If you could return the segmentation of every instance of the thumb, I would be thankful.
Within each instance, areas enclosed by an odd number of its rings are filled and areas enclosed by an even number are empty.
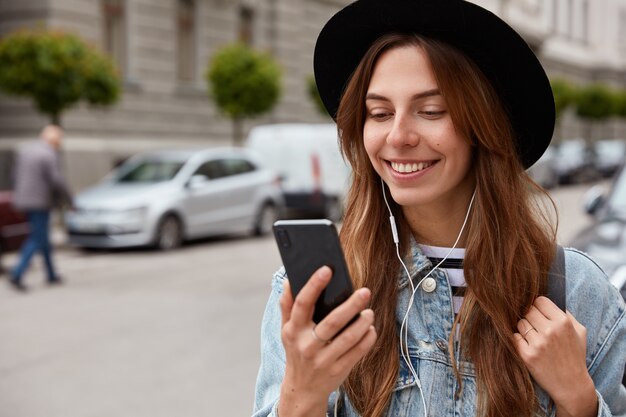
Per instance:
[[[281,317],[282,325],[283,326],[289,321],[293,304],[293,299],[290,287],[289,280],[285,279],[283,283],[283,292],[280,298]]]

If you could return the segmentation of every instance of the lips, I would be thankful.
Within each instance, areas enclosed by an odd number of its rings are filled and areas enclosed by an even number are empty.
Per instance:
[[[413,173],[421,171],[435,164],[438,161],[431,161],[409,162],[403,162],[389,161],[389,164],[395,172],[405,174],[409,173]]]

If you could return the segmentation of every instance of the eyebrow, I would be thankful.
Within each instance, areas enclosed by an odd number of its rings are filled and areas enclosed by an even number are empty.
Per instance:
[[[441,95],[440,90],[436,88],[434,89],[428,90],[420,93],[414,94],[411,98],[412,101],[422,99],[428,97]],[[365,98],[365,100],[372,100],[391,101],[387,97],[374,93],[368,93]]]

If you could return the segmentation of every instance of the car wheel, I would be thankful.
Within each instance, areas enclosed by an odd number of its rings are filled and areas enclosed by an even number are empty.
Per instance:
[[[254,235],[258,236],[262,236],[267,234],[271,232],[273,224],[278,218],[278,212],[274,205],[270,203],[266,203],[262,208],[257,216],[257,218],[254,227]]]
[[[171,214],[161,220],[156,236],[155,245],[157,249],[166,251],[180,247],[182,243],[182,225],[179,219]]]

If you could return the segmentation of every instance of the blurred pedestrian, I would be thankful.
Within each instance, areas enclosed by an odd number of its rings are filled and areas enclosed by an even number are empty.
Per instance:
[[[34,254],[40,252],[44,258],[48,284],[61,284],[61,278],[55,271],[52,258],[52,249],[49,237],[49,230],[50,214],[53,207],[64,202],[71,204],[72,199],[71,194],[61,172],[59,152],[63,137],[63,131],[61,127],[54,125],[48,125],[41,131],[41,140],[18,151],[14,171],[14,206],[26,214],[30,229],[30,233],[21,250],[19,262],[11,272],[9,281],[14,289],[25,292],[27,288],[23,282],[23,277]]]
[[[524,171],[538,160],[551,142],[555,119],[554,99],[546,73],[525,41],[499,17],[471,2],[459,0],[356,0],[332,17],[321,31],[315,47],[314,64],[317,87],[325,107],[337,123],[341,149],[353,170],[341,232],[343,248],[356,292],[317,324],[313,320],[316,301],[331,280],[332,270],[322,266],[294,298],[284,268],[275,274],[261,329],[261,364],[257,380],[254,417],[318,416],[369,417],[398,416],[429,417],[456,415],[494,417],[568,416],[595,417],[626,416],[626,389],[621,384],[626,358],[626,304],[600,268],[582,252],[556,247],[556,228],[549,224],[550,213],[539,208],[536,193],[549,197]],[[553,264],[562,272],[551,273]]]

